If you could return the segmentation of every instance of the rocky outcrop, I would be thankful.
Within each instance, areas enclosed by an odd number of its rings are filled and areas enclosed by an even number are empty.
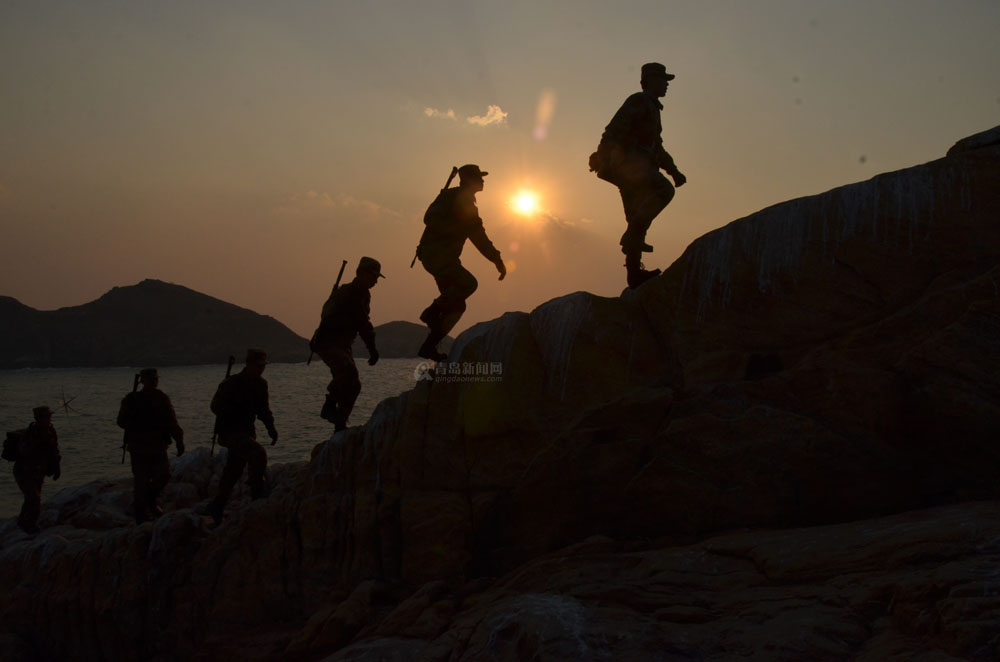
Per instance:
[[[79,529],[62,513],[34,540],[7,531],[0,540],[0,623],[20,644],[45,656],[116,659],[164,658],[469,660],[476,659],[910,659],[918,655],[990,661],[1000,655],[1000,525],[993,502],[998,454],[996,421],[1000,420],[1000,299],[996,283],[1000,261],[1000,149],[985,138],[940,160],[760,211],[697,240],[663,275],[614,300],[580,292],[470,328],[457,339],[448,362],[405,394],[381,403],[368,423],[317,445],[308,466],[278,471],[271,498],[237,507],[228,521],[210,533],[190,505],[204,496],[205,468],[156,526]],[[74,630],[74,647],[58,643],[60,627]]]

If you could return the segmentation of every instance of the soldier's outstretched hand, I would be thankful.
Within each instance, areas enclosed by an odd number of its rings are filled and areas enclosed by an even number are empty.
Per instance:
[[[372,346],[369,351],[368,365],[373,366],[379,361],[380,356],[378,350]]]
[[[495,264],[500,275],[499,276],[498,280],[502,281],[507,274],[507,270],[503,260],[498,258]]]
[[[275,445],[278,439],[278,433],[276,429],[268,429],[268,434],[271,439],[271,446]]]
[[[685,175],[678,170],[673,176],[674,182],[676,187],[679,187],[685,184],[687,180]]]

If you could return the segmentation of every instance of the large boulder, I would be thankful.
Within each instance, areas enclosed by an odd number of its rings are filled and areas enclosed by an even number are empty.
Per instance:
[[[239,658],[422,659],[726,659],[885,658],[923,649],[970,659],[996,659],[997,645],[995,566],[1000,529],[989,505],[934,506],[994,495],[1000,396],[1000,299],[996,285],[1000,253],[1000,148],[989,138],[966,141],[947,158],[767,209],[704,236],[661,276],[615,299],[578,292],[471,328],[457,339],[448,360],[404,395],[381,402],[366,426],[348,429],[317,445],[307,466],[273,467],[271,497],[254,503],[238,492],[228,520],[215,530],[197,513],[218,479],[218,459],[195,457],[175,465],[170,512],[156,523],[134,527],[119,518],[129,484],[97,483],[47,504],[42,535],[29,539],[7,523],[0,533],[0,619],[12,645],[46,658],[105,659]]]

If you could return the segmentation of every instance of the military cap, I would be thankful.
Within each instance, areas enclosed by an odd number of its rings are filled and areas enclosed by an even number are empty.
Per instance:
[[[247,350],[246,357],[246,364],[265,365],[267,364],[267,354],[263,349],[251,348]]]
[[[139,375],[141,380],[154,379],[158,379],[158,373],[156,368],[145,368],[140,371]]]
[[[479,166],[474,164],[466,164],[458,169],[460,180],[481,179],[490,173],[480,170]]]
[[[360,259],[356,272],[359,273],[366,272],[382,278],[386,277],[381,272],[381,266],[379,262],[373,258],[365,256]]]
[[[653,62],[642,65],[641,70],[641,80],[645,80],[659,77],[660,78],[664,78],[668,81],[675,79],[675,75],[666,72],[665,66],[662,64]]]
[[[47,406],[43,406],[45,405],[33,408],[33,415],[36,420],[41,418],[50,417],[52,416],[52,410]]]

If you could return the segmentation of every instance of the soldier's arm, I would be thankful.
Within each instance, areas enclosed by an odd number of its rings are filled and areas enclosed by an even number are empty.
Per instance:
[[[370,354],[375,347],[375,333],[374,328],[370,320],[370,301],[363,301],[360,311],[358,323],[358,333]]]
[[[671,155],[666,151],[661,142],[658,146],[658,166],[676,179],[677,175],[681,174],[674,161]]]
[[[265,426],[272,439],[276,438],[277,434],[274,423],[274,417],[269,405],[269,392],[267,382],[264,380],[261,386],[258,400],[256,404],[256,412],[257,417]]]
[[[169,397],[164,393],[165,408],[169,429],[170,435],[181,447],[183,444],[183,430],[178,423],[175,410]]]
[[[476,218],[477,222],[473,230],[469,235],[469,239],[484,257],[491,262],[496,263],[501,260],[500,252],[494,245],[487,235],[481,219]]]

